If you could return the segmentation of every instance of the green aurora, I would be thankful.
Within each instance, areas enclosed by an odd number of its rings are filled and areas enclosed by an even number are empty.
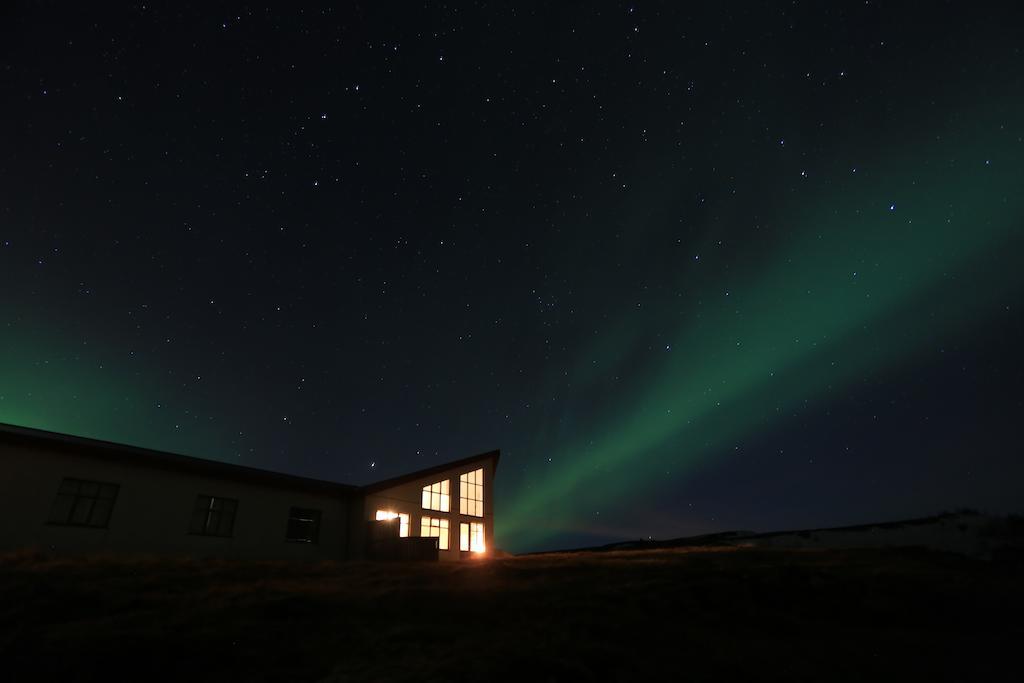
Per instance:
[[[562,533],[591,531],[601,510],[611,513],[663,479],[679,480],[705,460],[743,436],[771,427],[797,404],[812,398],[824,398],[841,387],[940,344],[937,340],[978,328],[992,315],[1005,312],[1022,284],[1013,255],[1021,252],[1021,227],[1024,222],[1024,170],[1018,126],[1024,115],[1020,107],[993,108],[987,116],[976,115],[959,138],[949,135],[942,142],[894,151],[861,169],[833,168],[832,191],[809,206],[794,206],[788,221],[793,238],[756,258],[750,269],[713,284],[721,297],[695,305],[652,371],[629,368],[627,351],[641,334],[635,321],[627,321],[583,351],[572,381],[573,396],[582,400],[614,376],[638,374],[627,389],[606,399],[604,426],[559,444],[536,439],[532,447],[552,457],[546,473],[527,484],[497,514],[498,536],[530,548]],[[654,317],[667,317],[673,302],[666,302]]]
[[[652,366],[633,366],[638,341],[665,322],[681,303],[675,299],[650,304],[646,319],[625,318],[581,349],[568,376],[570,391],[563,413],[571,423],[574,407],[587,418],[575,429],[548,425],[527,436],[530,450],[552,460],[518,483],[506,473],[499,477],[497,528],[499,544],[511,550],[530,549],[562,533],[593,531],[596,511],[613,510],[663,481],[680,481],[742,436],[772,428],[800,402],[822,397],[935,346],[938,340],[971,332],[1014,302],[1022,280],[1012,261],[1021,248],[1024,174],[1018,130],[1004,123],[1024,121],[1021,106],[1000,106],[959,125],[960,136],[938,131],[942,144],[916,144],[892,150],[855,170],[838,163],[817,173],[831,179],[828,192],[807,205],[794,202],[784,216],[785,234],[768,252],[747,254],[746,263],[728,273],[718,270],[700,289],[718,294],[686,302],[687,313]],[[240,417],[223,408],[227,395],[198,395],[140,357],[125,367],[126,345],[117,343],[82,345],[78,328],[42,314],[24,313],[5,303],[6,330],[0,338],[0,421],[226,460],[237,451],[234,435]],[[622,376],[614,396],[606,389],[612,376]],[[681,263],[679,282],[696,276]]]
[[[218,459],[230,452],[224,429],[208,424],[192,406],[198,405],[194,396],[187,400],[159,372],[159,368],[146,366],[140,361],[130,373],[118,359],[128,355],[122,344],[72,343],[73,327],[60,325],[57,321],[40,320],[7,310],[8,329],[0,338],[0,422]],[[203,414],[216,414],[208,409]]]

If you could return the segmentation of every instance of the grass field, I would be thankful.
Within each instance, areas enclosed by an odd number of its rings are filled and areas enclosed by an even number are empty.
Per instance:
[[[703,548],[527,556],[460,564],[300,564],[108,558],[60,559],[29,553],[0,556],[0,658],[4,680],[106,681],[117,680],[237,681],[655,680],[996,680],[999,665],[1017,658],[1024,636],[1021,567],[920,550],[778,551],[725,548]]]

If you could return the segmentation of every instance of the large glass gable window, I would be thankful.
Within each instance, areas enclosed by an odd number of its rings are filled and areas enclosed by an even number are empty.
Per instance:
[[[440,550],[449,550],[449,520],[440,518],[434,518],[425,516],[421,518],[421,537],[436,537],[439,539],[438,544]]]
[[[422,508],[425,509],[446,512],[450,512],[450,480],[446,479],[423,487],[422,492]]]
[[[484,513],[483,502],[483,468],[460,475],[460,514],[472,516],[483,517]]]

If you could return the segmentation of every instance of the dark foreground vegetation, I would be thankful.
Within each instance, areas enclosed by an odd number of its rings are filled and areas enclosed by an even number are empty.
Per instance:
[[[4,680],[115,681],[119,680],[240,681],[643,680],[657,674],[657,680],[997,680],[1000,669],[1017,659],[1024,636],[1022,571],[1015,559],[987,561],[921,550],[836,550],[798,551],[703,548],[528,556],[465,564],[299,564],[184,561],[161,559],[58,559],[30,553],[0,556],[0,660]]]

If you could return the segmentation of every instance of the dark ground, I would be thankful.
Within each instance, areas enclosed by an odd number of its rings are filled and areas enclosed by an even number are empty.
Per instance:
[[[636,680],[657,674],[659,680],[999,680],[1001,666],[1017,657],[1024,635],[1024,589],[1019,562],[978,560],[916,549],[795,551],[710,548],[540,555],[462,564],[299,564],[138,559],[56,559],[30,553],[0,556],[0,659],[5,680],[111,681],[122,680],[251,681]]]

